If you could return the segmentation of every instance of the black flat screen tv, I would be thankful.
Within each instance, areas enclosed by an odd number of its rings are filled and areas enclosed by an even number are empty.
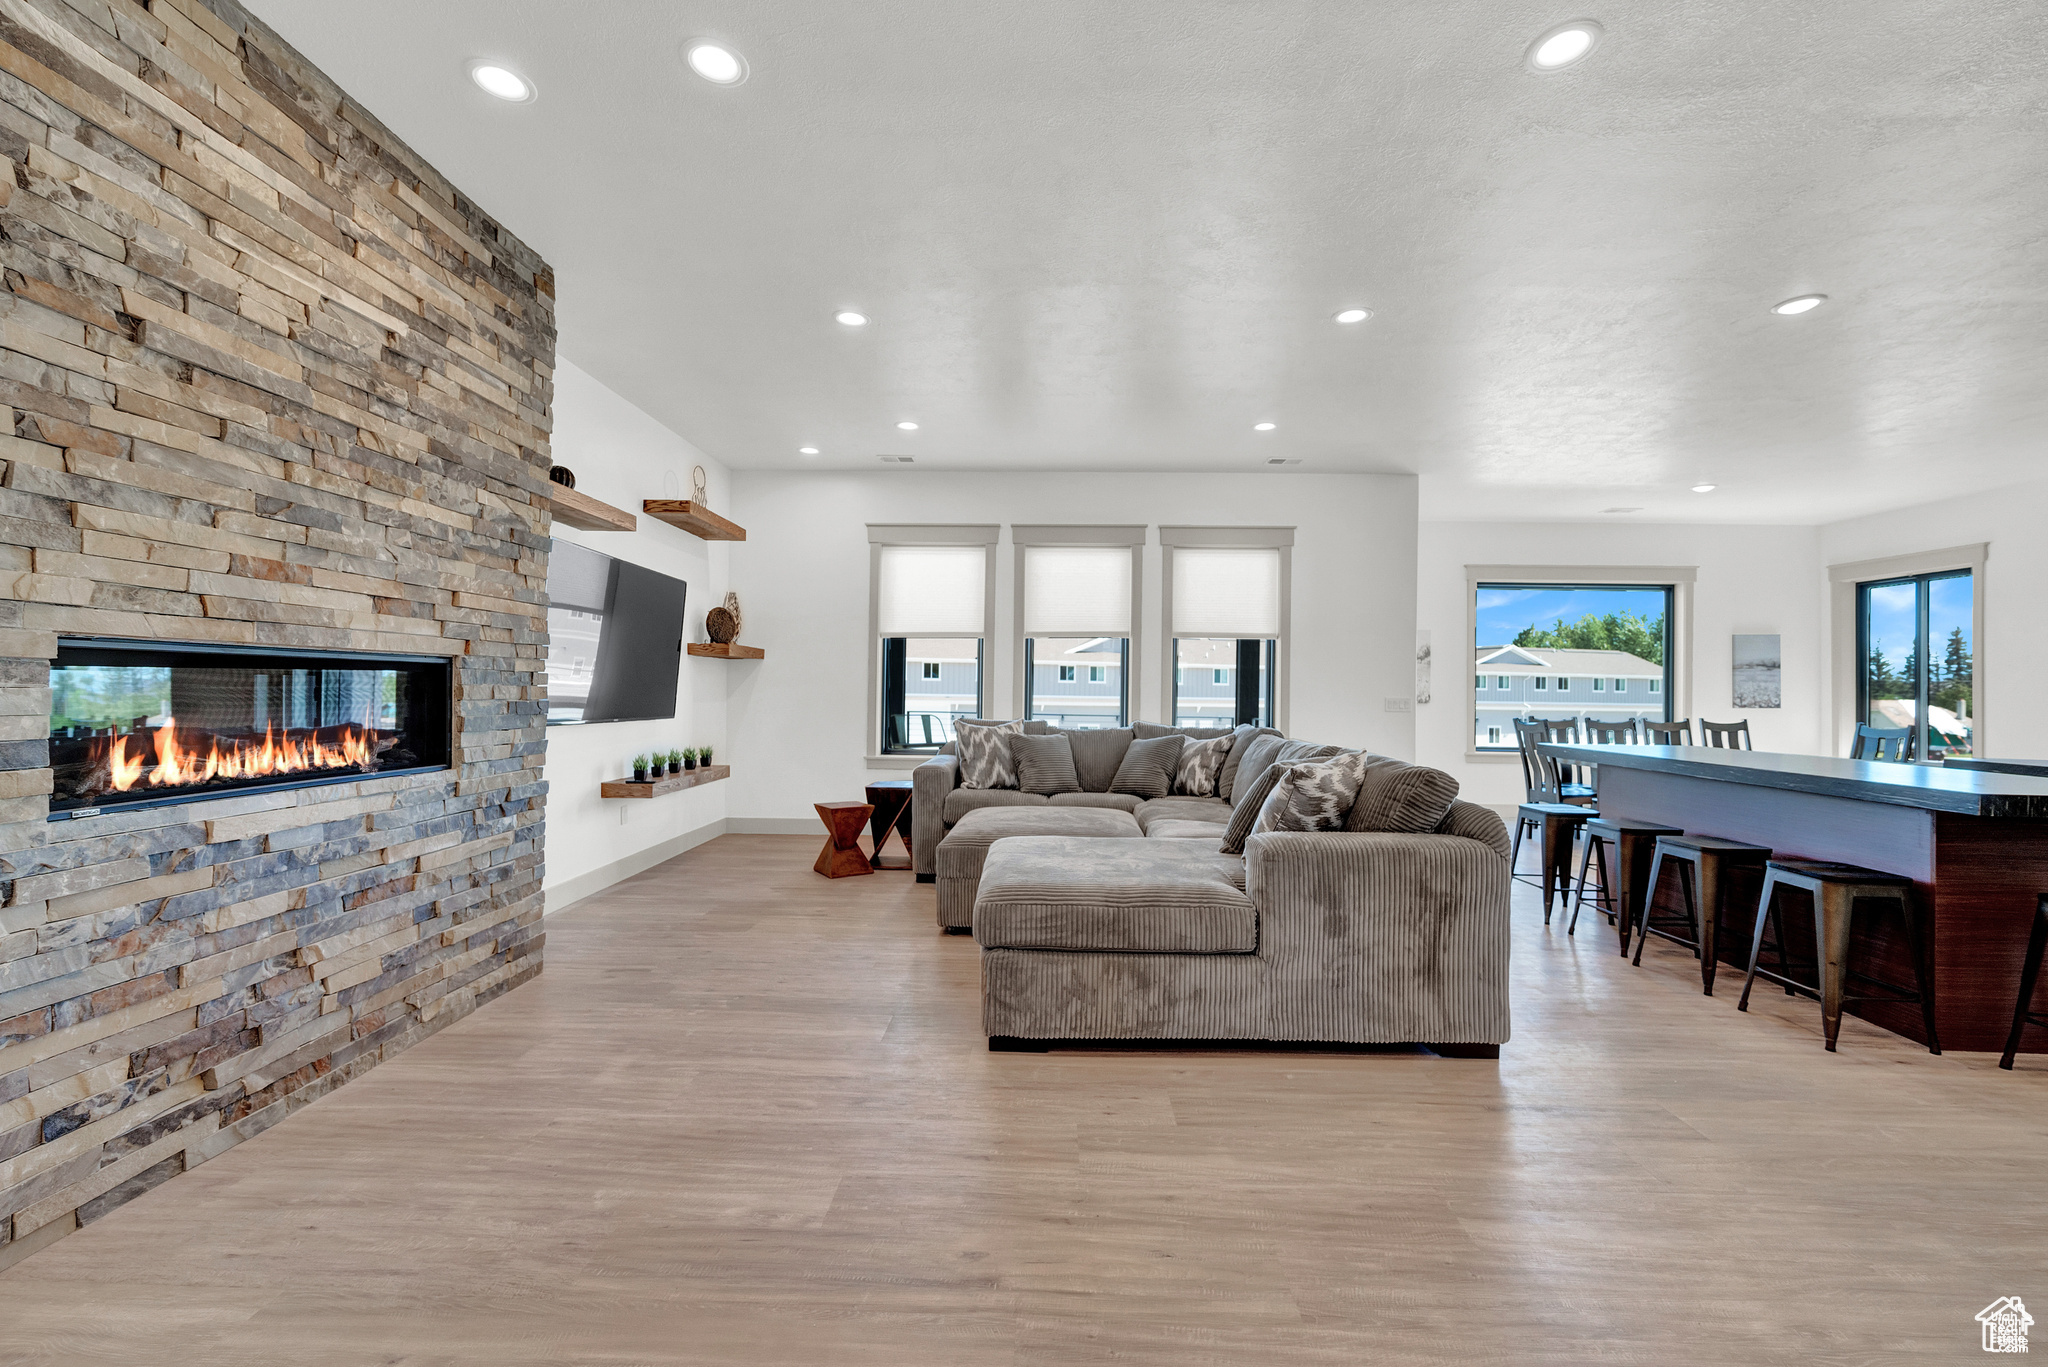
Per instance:
[[[673,718],[683,641],[686,582],[558,539],[553,544],[549,566],[548,724],[562,724]]]

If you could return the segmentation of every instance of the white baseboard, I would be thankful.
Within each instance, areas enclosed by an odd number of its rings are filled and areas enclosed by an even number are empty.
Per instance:
[[[731,834],[815,835],[822,839],[826,833],[820,821],[816,817],[803,818],[726,818],[725,832]]]
[[[729,832],[734,824],[726,819],[709,823],[603,866],[544,889],[544,915],[552,915],[656,865]]]

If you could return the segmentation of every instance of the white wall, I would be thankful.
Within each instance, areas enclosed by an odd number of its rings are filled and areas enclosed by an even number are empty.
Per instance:
[[[1692,715],[1719,721],[1748,719],[1756,749],[1806,753],[1820,751],[1826,702],[1824,588],[1817,528],[1764,526],[1464,523],[1428,522],[1419,526],[1418,629],[1430,632],[1434,656],[1433,702],[1417,709],[1418,759],[1456,775],[1466,799],[1499,806],[1524,800],[1519,763],[1511,756],[1470,759],[1472,727],[1467,564],[1694,566],[1698,575],[1694,594]],[[1736,711],[1732,706],[1732,634],[1780,634],[1783,653],[1783,708]]]
[[[869,780],[908,777],[902,768],[877,769],[868,764],[868,523],[998,523],[1006,529],[997,559],[996,628],[985,662],[992,714],[1014,716],[1013,559],[1006,527],[1012,523],[1148,524],[1134,708],[1138,717],[1157,720],[1162,678],[1158,656],[1160,583],[1157,525],[1295,525],[1292,582],[1290,733],[1406,757],[1414,755],[1413,714],[1384,712],[1383,699],[1413,694],[1417,481],[1406,475],[976,474],[888,470],[869,473],[735,472],[733,516],[749,529],[749,540],[733,549],[733,579],[744,605],[746,642],[766,649],[764,662],[734,664],[728,710],[735,774],[730,799],[732,817],[816,827],[813,802],[857,799]]]
[[[1823,566],[1935,551],[1976,543],[1990,543],[1983,579],[1976,587],[1984,608],[1983,638],[1976,643],[1985,755],[1999,758],[2048,759],[2048,737],[2035,722],[2039,709],[2033,704],[2048,674],[2048,615],[2041,598],[2048,579],[2048,481],[2041,481],[1827,525],[1819,530]]]
[[[674,719],[549,727],[546,895],[551,912],[723,830],[730,781],[708,784],[651,800],[602,799],[598,787],[603,780],[630,777],[630,756],[659,748],[713,747],[717,761],[727,763],[726,693],[734,663],[685,656],[681,665]],[[730,484],[725,468],[564,358],[555,374],[554,462],[575,471],[578,491],[637,514],[644,498],[690,497],[692,466],[702,464],[708,473],[710,507],[727,510]],[[555,536],[686,581],[686,639],[702,641],[703,613],[720,602],[727,588],[731,543],[710,543],[640,514],[637,532],[588,532],[554,523]]]

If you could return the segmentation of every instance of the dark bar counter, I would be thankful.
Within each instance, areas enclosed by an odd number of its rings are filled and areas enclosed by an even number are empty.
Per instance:
[[[1780,856],[1840,861],[1911,877],[1927,910],[1939,1032],[1945,1051],[2001,1051],[2008,1033],[2036,897],[2048,889],[2048,777],[1980,769],[1858,761],[1818,756],[1660,746],[1545,745],[1545,750],[1568,764],[1597,766],[1598,808],[1604,815],[1664,823],[1687,831],[1767,846]],[[1896,982],[1912,982],[1910,962],[1895,915],[1859,916],[1854,966]],[[1717,958],[1741,971],[1747,967],[1760,879],[1748,877],[1731,886]],[[1850,1013],[1925,1043],[1917,1007],[1853,1002]],[[1795,962],[1811,960],[1813,931],[1804,896],[1790,892],[1781,904]],[[1667,874],[1657,899],[1659,907],[1679,912],[1675,875]],[[2028,1052],[2048,1050],[2041,1031],[2029,1031]]]

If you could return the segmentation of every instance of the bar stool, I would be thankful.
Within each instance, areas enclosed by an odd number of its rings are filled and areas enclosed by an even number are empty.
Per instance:
[[[1642,723],[1643,743],[1649,745],[1667,745],[1690,746],[1694,743],[1690,718],[1670,723],[1653,722],[1645,719]]]
[[[1639,965],[1644,944],[1651,933],[1693,949],[1701,960],[1704,995],[1712,996],[1716,969],[1716,930],[1725,903],[1724,874],[1733,867],[1761,867],[1771,858],[1770,848],[1710,836],[1658,835],[1637,928],[1637,941],[1632,964]],[[1692,939],[1652,923],[1652,908],[1666,859],[1675,863]]]
[[[2029,1024],[2048,1028],[2048,1017],[2033,1013],[2030,1009],[2044,954],[2044,949],[2048,949],[2048,894],[2042,894],[2037,901],[2036,915],[2022,971],[2020,989],[2012,1027],[1999,1067],[2011,1070],[2024,1029]]]
[[[1700,728],[1703,745],[1714,748],[1753,750],[1747,718],[1731,723],[1717,723],[1701,719]]]
[[[1579,908],[1586,896],[1589,870],[1597,873],[1599,886],[1595,909],[1604,909],[1619,928],[1620,954],[1627,955],[1631,928],[1645,896],[1647,855],[1660,835],[1684,835],[1683,829],[1624,818],[1595,816],[1584,824],[1584,844],[1568,936],[1574,933]],[[1621,892],[1617,917],[1617,900],[1609,884],[1604,852],[1610,846],[1615,850],[1616,876]]]
[[[1751,987],[1759,976],[1821,1001],[1826,1050],[1835,1052],[1843,1005],[1854,1000],[1920,1004],[1930,1053],[1940,1055],[1920,912],[1910,878],[1861,867],[1831,862],[1787,858],[1767,861],[1747,977],[1737,1009],[1746,1011]],[[1860,973],[1849,966],[1856,906],[1860,900],[1895,901],[1903,914],[1917,985],[1911,990]],[[1777,968],[1785,969],[1782,922],[1773,905],[1778,892],[1787,887],[1806,890],[1814,899],[1816,940],[1822,959],[1819,988],[1759,967],[1767,922],[1775,921]],[[1886,995],[1847,992],[1851,978],[1881,989]]]
[[[1584,802],[1570,800],[1558,761],[1540,749],[1547,736],[1546,722],[1513,719],[1527,782],[1527,801],[1519,806],[1511,850],[1511,877],[1518,864],[1519,850],[1525,831],[1537,833],[1542,863],[1541,885],[1544,897],[1544,924],[1550,925],[1554,895],[1562,894],[1568,903],[1570,892],[1570,857],[1577,833],[1587,820],[1598,815],[1591,804],[1591,788],[1584,789]]]

